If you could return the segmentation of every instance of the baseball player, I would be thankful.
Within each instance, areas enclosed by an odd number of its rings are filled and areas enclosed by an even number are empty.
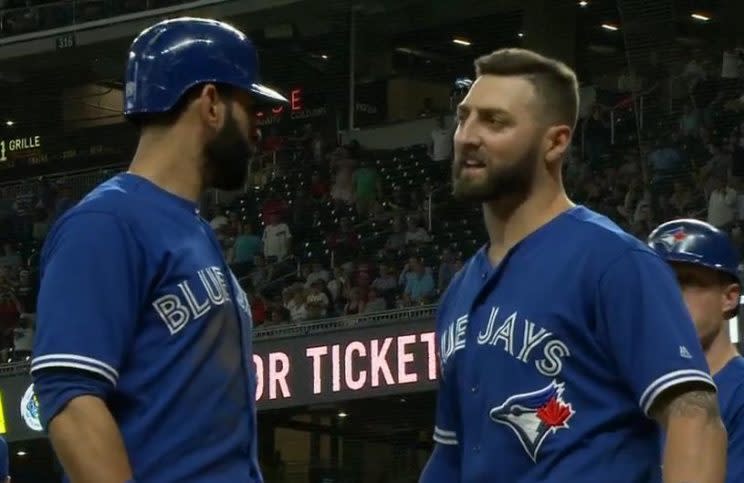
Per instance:
[[[454,197],[481,203],[490,241],[465,264],[441,299],[436,326],[441,373],[434,433],[435,449],[421,476],[420,482],[514,483],[638,483],[661,482],[658,426],[665,428],[668,438],[664,456],[664,482],[723,483],[725,470],[726,434],[720,419],[715,389],[693,326],[670,268],[648,246],[626,233],[608,219],[570,201],[561,182],[561,165],[576,123],[578,106],[577,79],[568,66],[525,49],[504,49],[475,60],[476,80],[458,108],[452,176]]]
[[[131,44],[126,68],[124,115],[141,128],[139,143],[128,172],[102,183],[56,223],[42,248],[37,331],[31,368],[43,423],[69,480],[75,483],[227,483],[263,481],[256,460],[255,376],[252,356],[250,311],[245,295],[225,261],[215,234],[200,216],[196,201],[207,187],[232,190],[242,187],[254,141],[256,104],[287,101],[280,94],[258,83],[258,56],[250,39],[231,26],[210,19],[180,18],[161,22],[143,31]]]
[[[737,315],[741,291],[737,270],[739,258],[736,248],[725,233],[708,223],[691,219],[680,219],[661,224],[649,237],[649,245],[671,264],[681,285],[683,296],[693,320],[712,375],[718,389],[718,398],[722,416],[728,434],[727,483],[744,483],[744,395],[744,361],[731,341],[728,320]]]

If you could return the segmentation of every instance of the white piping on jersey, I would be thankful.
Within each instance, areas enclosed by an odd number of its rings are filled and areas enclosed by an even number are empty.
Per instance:
[[[104,377],[114,385],[116,385],[119,375],[117,370],[108,364],[99,360],[84,356],[73,354],[47,354],[49,355],[40,356],[33,359],[31,365],[31,373],[43,368],[60,367],[65,367],[81,369],[96,373]]]
[[[433,440],[438,443],[448,445],[456,445],[458,444],[456,432],[452,431],[443,430],[435,426],[433,436]]]
[[[693,381],[699,381],[708,383],[715,388],[715,384],[709,374],[698,370],[689,369],[685,370],[679,370],[663,375],[652,382],[643,393],[640,399],[639,404],[645,414],[648,415],[649,410],[658,396],[668,388],[681,383]]]

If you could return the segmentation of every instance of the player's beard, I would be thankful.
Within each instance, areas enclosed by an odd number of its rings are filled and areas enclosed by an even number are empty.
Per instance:
[[[214,139],[205,146],[205,153],[210,173],[210,187],[227,191],[237,190],[243,187],[249,170],[249,162],[254,153],[254,145],[242,135],[237,122],[230,111],[224,126]]]
[[[489,202],[501,202],[506,201],[518,205],[528,197],[532,188],[537,167],[537,146],[533,145],[524,155],[514,162],[503,164],[479,157],[476,153],[456,153],[452,168],[453,196],[460,201],[470,201],[482,203]],[[465,159],[482,159],[486,163],[484,168],[486,176],[473,176],[463,173]]]

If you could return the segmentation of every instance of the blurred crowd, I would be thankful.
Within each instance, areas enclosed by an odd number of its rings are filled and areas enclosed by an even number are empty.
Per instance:
[[[433,304],[462,265],[486,240],[478,207],[458,204],[449,195],[453,126],[449,117],[435,117],[430,135],[422,144],[386,152],[370,151],[353,142],[343,145],[311,123],[287,135],[274,126],[264,126],[260,152],[252,164],[245,190],[237,193],[211,193],[201,202],[203,216],[217,233],[230,264],[248,294],[256,327],[269,327],[335,317],[365,317],[385,311]],[[744,253],[744,103],[742,78],[721,76],[721,66],[707,60],[692,59],[679,77],[683,88],[671,106],[647,109],[645,126],[639,127],[633,102],[604,107],[600,98],[581,121],[571,154],[564,164],[566,186],[572,199],[609,216],[627,230],[643,240],[657,224],[676,217],[699,217],[729,232]],[[0,192],[0,360],[23,360],[28,356],[33,338],[39,250],[50,225],[92,187],[113,172],[97,177],[29,180],[4,186]],[[609,109],[613,109],[614,126],[610,124]]]

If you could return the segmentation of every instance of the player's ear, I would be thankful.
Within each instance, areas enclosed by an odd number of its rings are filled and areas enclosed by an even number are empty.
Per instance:
[[[723,312],[726,313],[732,312],[737,309],[740,302],[741,289],[739,285],[734,283],[726,286],[722,294],[722,300]]]
[[[570,147],[572,130],[568,125],[551,125],[546,131],[544,140],[546,148],[544,157],[547,162],[551,164],[554,164],[562,160],[564,156]]]
[[[199,91],[196,102],[199,115],[203,123],[213,130],[218,131],[224,123],[227,111],[227,106],[225,100],[221,95],[217,86],[209,83],[203,85]]]

